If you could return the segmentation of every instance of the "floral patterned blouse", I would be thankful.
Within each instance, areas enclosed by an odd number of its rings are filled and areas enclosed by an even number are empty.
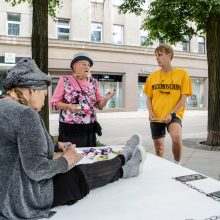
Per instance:
[[[88,76],[87,81],[78,80],[78,83],[77,83],[76,79],[71,75],[67,75],[65,76],[61,76],[58,83],[50,102],[52,109],[57,110],[55,105],[59,102],[76,104],[80,104],[82,109],[80,113],[75,113],[69,110],[60,110],[59,121],[70,124],[86,124],[93,123],[96,119],[96,114],[95,109],[97,106],[97,102],[101,101],[103,98],[100,93],[98,82],[96,79],[89,77]],[[80,86],[78,84],[79,82]]]

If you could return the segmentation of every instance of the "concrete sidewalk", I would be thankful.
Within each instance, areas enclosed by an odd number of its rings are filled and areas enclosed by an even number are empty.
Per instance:
[[[153,142],[151,137],[148,119],[148,111],[138,111],[136,112],[125,112],[103,113],[98,113],[97,116],[98,120],[102,126],[103,130],[103,135],[98,138],[100,142],[106,145],[119,145],[124,144],[131,134],[138,133],[142,136],[143,142],[149,152],[155,154],[154,149]],[[182,166],[186,167],[208,176],[213,178],[219,181],[220,167],[220,151],[210,151],[193,148],[188,140],[185,144],[183,151],[183,155]],[[207,136],[207,110],[189,110],[185,112],[183,124],[183,141],[190,138],[201,138],[205,139]],[[172,145],[171,140],[168,134],[165,140],[166,145],[165,154],[165,158],[173,162]],[[58,114],[50,115],[50,124],[51,126],[50,131],[52,135],[57,135],[58,131]]]

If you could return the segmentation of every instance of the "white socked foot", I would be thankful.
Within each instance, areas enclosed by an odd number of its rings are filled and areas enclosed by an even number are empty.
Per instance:
[[[124,155],[125,159],[125,163],[130,159],[135,149],[138,145],[141,145],[141,136],[139,134],[135,134],[131,136],[127,141],[125,145],[123,150],[122,150],[121,154]]]
[[[137,176],[142,172],[144,163],[146,159],[146,152],[145,148],[141,145],[138,145],[135,149],[132,155],[132,156],[128,162],[122,167],[123,171],[123,178],[128,178]]]

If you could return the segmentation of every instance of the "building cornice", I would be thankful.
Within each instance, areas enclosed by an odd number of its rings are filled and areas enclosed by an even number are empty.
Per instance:
[[[58,48],[72,50],[81,50],[107,52],[127,54],[127,53],[131,54],[148,55],[154,55],[154,52],[155,48],[146,47],[132,46],[124,45],[120,45],[101,43],[95,43],[83,41],[74,41],[70,40],[66,41],[55,39],[49,39],[49,48]],[[31,38],[29,37],[20,37],[6,36],[0,35],[0,44],[7,45],[29,46],[31,46]],[[206,54],[195,53],[178,51],[174,51],[175,53],[175,58],[187,59],[196,60],[207,60],[207,58]]]
[[[27,37],[22,37],[6,36],[0,35],[0,44],[9,45],[27,46],[31,46],[31,38]]]
[[[154,52],[155,48],[144,47],[138,46],[120,45],[101,43],[96,43],[81,41],[63,41],[55,39],[50,39],[49,42],[49,46],[52,47],[58,47],[65,48],[73,50],[74,49],[85,50],[91,50],[107,52],[122,53],[130,53],[144,55],[144,54],[149,55],[154,55]],[[206,54],[195,53],[178,51],[174,51],[175,53],[175,57],[179,57],[187,59],[200,59],[205,60],[207,59]]]

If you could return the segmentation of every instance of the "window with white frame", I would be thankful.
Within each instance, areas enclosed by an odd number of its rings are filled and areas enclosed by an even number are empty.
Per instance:
[[[69,40],[70,28],[70,21],[66,19],[58,19],[57,26],[57,39],[64,40]]]
[[[147,46],[145,45],[144,45],[146,40],[147,40],[148,36],[148,31],[147,30],[143,31],[145,30],[141,30],[140,35],[140,45],[143,46]]]
[[[113,25],[113,43],[116,44],[123,44],[123,26],[121,25]]]
[[[20,34],[20,23],[21,15],[17,13],[8,13],[7,16],[7,21],[8,35],[11,36],[19,36]]]
[[[198,39],[198,52],[201,53],[205,53],[205,38],[201,36],[199,36]]]
[[[182,44],[183,46],[183,51],[186,52],[190,52],[190,41],[189,36],[184,36],[184,37],[186,41],[187,42],[183,42]]]
[[[98,23],[92,22],[91,27],[91,41],[94,42],[101,43],[102,41],[102,23]]]

